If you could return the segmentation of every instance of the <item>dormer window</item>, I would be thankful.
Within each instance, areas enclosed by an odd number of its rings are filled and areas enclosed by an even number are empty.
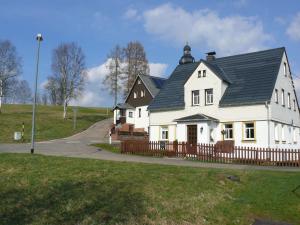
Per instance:
[[[284,76],[287,76],[287,65],[284,61],[284,67],[283,68],[284,72]]]
[[[200,103],[199,90],[195,90],[193,91],[192,92],[192,104],[193,106],[201,104]]]
[[[202,77],[206,77],[206,70],[203,70],[202,73]]]

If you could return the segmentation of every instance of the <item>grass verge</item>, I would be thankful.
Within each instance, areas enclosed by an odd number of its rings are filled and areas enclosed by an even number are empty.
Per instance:
[[[78,107],[77,118],[77,124],[76,129],[73,129],[73,114],[72,107],[68,107],[68,116],[66,120],[63,119],[63,106],[47,106],[37,105],[36,130],[36,140],[38,141],[55,139],[70,136],[86,129],[94,123],[98,121],[102,120],[111,116],[111,112],[107,113],[107,109],[101,108],[90,108]],[[24,121],[25,127],[24,141],[29,142],[31,133],[32,113],[32,105],[3,105],[2,112],[0,115],[0,143],[13,143],[13,135],[15,131],[22,131],[22,124]]]
[[[300,218],[300,199],[292,191],[300,182],[300,173],[260,171],[242,171],[194,168],[106,161],[23,154],[0,154],[0,224],[134,224],[172,224],[245,225],[251,224],[255,218],[271,219],[299,224]],[[233,182],[226,178],[228,174],[240,177],[241,182]]]
[[[109,151],[115,153],[121,153],[121,151],[119,145],[113,145],[106,143],[99,143],[95,144],[92,144],[92,146],[94,146],[104,150]]]

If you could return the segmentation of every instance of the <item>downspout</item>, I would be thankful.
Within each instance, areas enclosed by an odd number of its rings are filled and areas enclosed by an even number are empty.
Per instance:
[[[265,105],[267,109],[267,116],[268,130],[268,148],[270,148],[270,101],[266,101],[265,104]]]

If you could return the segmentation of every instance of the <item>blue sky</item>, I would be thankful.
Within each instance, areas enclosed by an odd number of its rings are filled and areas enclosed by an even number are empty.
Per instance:
[[[31,85],[34,77],[35,65],[36,44],[35,37],[36,33],[42,33],[44,37],[41,49],[41,58],[39,82],[41,87],[51,73],[51,58],[52,50],[60,43],[74,41],[82,47],[86,57],[86,63],[89,70],[88,83],[82,97],[72,104],[99,106],[108,106],[112,104],[111,98],[101,83],[106,70],[105,65],[106,57],[110,50],[116,44],[124,45],[131,40],[138,40],[144,45],[148,58],[152,75],[168,76],[176,66],[182,53],[182,48],[187,40],[191,46],[193,56],[197,59],[203,58],[206,51],[216,50],[217,56],[221,56],[283,46],[287,47],[287,51],[293,74],[300,76],[300,4],[299,0],[275,1],[258,0],[200,1],[130,1],[122,0],[100,1],[78,1],[74,0],[56,1],[41,1],[26,0],[22,1],[0,0],[0,39],[8,39],[12,41],[23,60],[23,71],[22,78],[28,80]],[[295,82],[298,89],[298,78]]]

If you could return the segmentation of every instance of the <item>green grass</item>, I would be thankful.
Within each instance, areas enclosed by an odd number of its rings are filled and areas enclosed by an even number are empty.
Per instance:
[[[98,143],[96,144],[92,144],[92,146],[99,147],[97,148],[103,149],[107,151],[109,151],[115,153],[121,153],[120,151],[120,147],[116,145],[112,145],[107,143]]]
[[[94,123],[112,115],[110,111],[108,116],[106,115],[107,111],[103,108],[89,108],[79,107],[77,114],[77,126],[75,130],[73,128],[73,112],[71,107],[68,107],[68,116],[67,120],[63,120],[63,106],[37,106],[36,129],[36,137],[37,141],[48,140],[65,137],[72,135],[86,129]],[[0,143],[9,143],[13,142],[13,135],[15,131],[22,131],[22,124],[24,121],[25,127],[25,142],[30,141],[32,117],[32,105],[4,105],[0,117]]]
[[[126,224],[172,224],[247,225],[252,223],[255,218],[261,218],[285,221],[295,224],[300,224],[300,198],[291,192],[300,183],[300,173],[257,171],[242,171],[194,168],[106,161],[20,154],[0,154],[0,224]],[[225,177],[230,174],[240,176],[241,182],[232,182]]]

